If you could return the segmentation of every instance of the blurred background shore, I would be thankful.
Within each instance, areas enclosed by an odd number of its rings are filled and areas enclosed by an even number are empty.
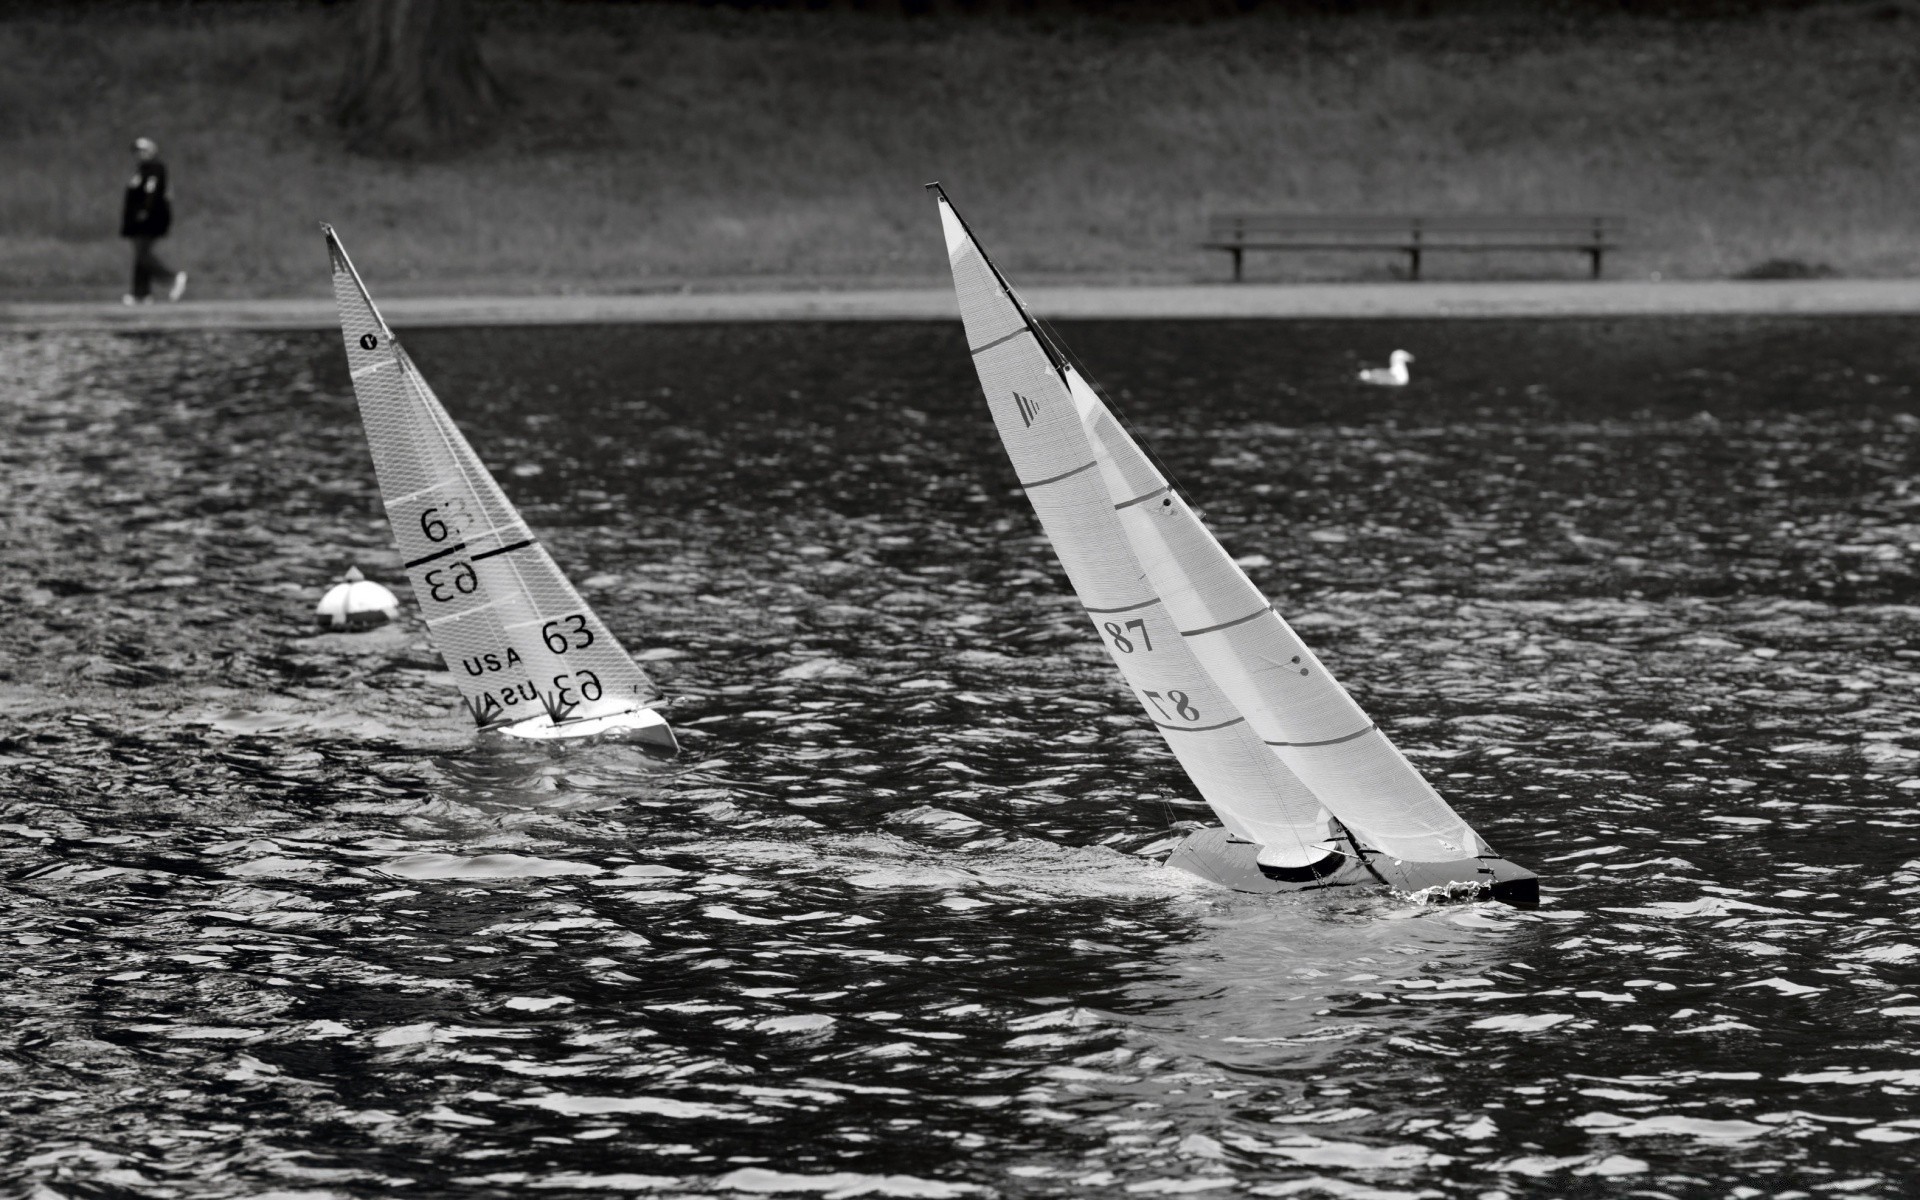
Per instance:
[[[194,298],[324,295],[327,273],[314,221],[331,220],[386,295],[546,294],[928,285],[945,269],[936,219],[919,184],[939,177],[1009,270],[1031,283],[1187,283],[1226,279],[1225,258],[1199,249],[1208,214],[1238,210],[1306,212],[1608,212],[1630,220],[1629,247],[1607,261],[1609,277],[1687,279],[1830,275],[1889,279],[1920,274],[1920,4],[1871,3],[1663,12],[1502,5],[1430,16],[1409,4],[1335,12],[1285,7],[952,8],[542,4],[476,1],[479,49],[505,100],[467,144],[404,154],[356,149],[333,116],[353,42],[351,5],[243,3],[0,6],[0,277],[0,300],[76,300],[118,295],[127,251],[115,235],[126,144],[137,132],[157,138],[172,172],[176,226],[168,249],[194,272]],[[1348,254],[1250,259],[1251,278],[1392,280],[1402,256]],[[1579,256],[1497,254],[1434,259],[1435,278],[1579,278]]]

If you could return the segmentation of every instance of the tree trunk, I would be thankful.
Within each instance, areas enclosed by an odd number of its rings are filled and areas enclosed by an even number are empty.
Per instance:
[[[348,134],[350,147],[360,152],[411,155],[457,150],[483,139],[502,103],[504,93],[482,61],[468,0],[358,0],[347,69],[335,106],[335,117]]]

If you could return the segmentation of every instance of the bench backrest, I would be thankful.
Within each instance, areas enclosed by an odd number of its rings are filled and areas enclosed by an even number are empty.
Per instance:
[[[1594,214],[1462,214],[1448,215],[1380,214],[1230,214],[1210,217],[1209,234],[1214,240],[1237,241],[1277,237],[1331,238],[1346,235],[1374,240],[1423,238],[1429,236],[1471,238],[1509,235],[1601,241],[1619,234],[1625,222],[1617,216]]]

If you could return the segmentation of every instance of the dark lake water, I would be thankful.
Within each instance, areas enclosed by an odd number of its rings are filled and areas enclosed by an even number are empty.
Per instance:
[[[1543,875],[1543,906],[1431,905],[1372,891],[1268,899],[1216,892],[1139,854],[1203,811],[1080,617],[990,429],[957,323],[424,331],[406,339],[430,380],[580,588],[662,683],[687,753],[667,763],[622,746],[476,743],[399,574],[335,335],[11,335],[0,341],[0,962],[0,1160],[16,1196],[63,1197],[1258,1195],[1394,1200],[1436,1197],[1900,1197],[1920,1178],[1920,488],[1920,357],[1911,320],[1610,322],[1083,324],[1063,331],[1240,557],[1394,738],[1501,853]],[[405,625],[365,635],[315,635],[310,613],[324,585],[352,562],[402,592]],[[1418,355],[1410,389],[1361,389],[1350,376],[1399,345]]]

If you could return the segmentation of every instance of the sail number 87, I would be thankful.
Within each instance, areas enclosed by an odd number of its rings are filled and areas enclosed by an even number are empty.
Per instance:
[[[1127,621],[1124,626],[1116,622],[1110,621],[1104,623],[1103,628],[1113,643],[1114,647],[1122,653],[1131,654],[1135,649],[1134,639],[1128,636],[1127,630],[1138,630],[1138,642],[1148,652],[1153,651],[1144,618]]]
[[[556,655],[564,654],[571,650],[585,649],[595,642],[594,635],[583,614],[571,614],[544,624],[541,630],[542,637],[548,649]]]

